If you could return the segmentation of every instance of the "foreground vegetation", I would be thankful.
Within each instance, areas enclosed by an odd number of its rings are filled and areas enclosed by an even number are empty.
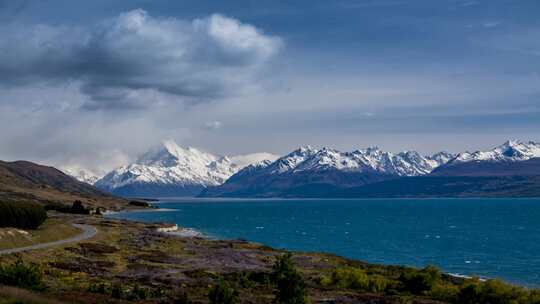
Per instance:
[[[0,202],[0,227],[11,227],[25,229],[37,229],[47,218],[47,214],[44,208],[37,203],[27,202]]]
[[[220,241],[197,238],[184,238],[164,235],[155,232],[155,226],[136,223],[102,219],[98,217],[84,216],[76,217],[77,221],[95,225],[100,232],[91,242],[3,257],[0,261],[0,284],[20,287],[52,297],[61,302],[72,303],[120,303],[129,302],[152,303],[220,303],[224,304],[241,303],[279,303],[294,304],[317,303],[389,303],[514,304],[540,304],[540,291],[515,286],[496,280],[463,279],[449,276],[430,266],[423,269],[394,266],[374,265],[326,254],[310,253],[290,253],[243,241]]]
[[[81,233],[80,229],[74,227],[69,223],[67,223],[63,220],[56,218],[49,218],[38,228],[34,230],[25,230],[9,228],[0,228],[0,250],[33,245],[43,243],[51,242],[72,237]]]

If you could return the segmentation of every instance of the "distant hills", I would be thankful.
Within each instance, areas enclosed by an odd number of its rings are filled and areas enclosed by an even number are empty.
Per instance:
[[[72,177],[65,174],[59,170],[52,167],[44,166],[25,161],[5,162],[0,160],[0,201],[31,201],[43,204],[50,203],[57,203],[72,204],[74,200],[79,200],[88,206],[100,206],[111,209],[127,204],[125,200],[115,197],[96,188],[90,185],[79,181]]]

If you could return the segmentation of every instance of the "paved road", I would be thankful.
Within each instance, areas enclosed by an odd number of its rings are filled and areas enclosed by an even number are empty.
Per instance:
[[[74,227],[78,228],[83,230],[83,233],[71,238],[46,243],[42,243],[34,245],[23,247],[0,250],[0,255],[10,254],[20,252],[31,250],[41,249],[55,246],[70,243],[77,242],[91,238],[97,234],[97,229],[93,226],[78,224],[73,224]]]

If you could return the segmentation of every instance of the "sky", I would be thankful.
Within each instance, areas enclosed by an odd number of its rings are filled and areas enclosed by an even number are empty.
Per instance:
[[[373,145],[389,151],[414,150],[424,153],[488,149],[510,139],[540,141],[540,0],[378,0],[292,1],[260,0],[214,1],[106,0],[80,1],[61,0],[39,1],[0,0],[0,160],[24,159],[62,167],[82,167],[97,171],[109,170],[132,161],[143,152],[165,140],[223,155],[263,152],[284,154],[302,145],[325,146],[348,151]]]

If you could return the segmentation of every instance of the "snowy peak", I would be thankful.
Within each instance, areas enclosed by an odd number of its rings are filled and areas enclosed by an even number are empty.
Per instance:
[[[413,176],[427,174],[442,164],[455,156],[448,153],[442,152],[436,154],[432,156],[423,156],[414,151],[406,151],[395,154],[383,151],[377,147],[371,147],[350,152],[341,152],[331,148],[325,147],[319,150],[306,146],[298,149],[279,159],[269,166],[268,170],[273,174],[281,174],[299,172],[333,170],[359,172],[376,172],[384,174],[404,176]]]
[[[106,174],[104,173],[99,173],[79,167],[75,167],[65,167],[61,168],[61,171],[73,177],[79,181],[92,185],[98,180]]]
[[[445,151],[440,151],[442,152],[439,152],[427,157],[428,159],[436,164],[436,166],[439,166],[446,163],[455,157],[457,156],[453,154]]]
[[[130,187],[148,187],[140,185],[155,185],[180,188],[206,187],[219,185],[223,183],[231,176],[247,165],[267,159],[273,159],[277,157],[267,153],[259,153],[229,157],[215,155],[190,147],[184,148],[169,140],[164,142],[157,149],[153,149],[143,155],[134,163],[114,170],[96,182],[96,186],[105,190],[115,192],[115,189]]]
[[[257,164],[263,162],[272,162],[279,158],[279,156],[270,153],[266,153],[262,152],[263,153],[255,153],[233,156],[229,157],[230,161],[238,166],[238,167],[243,168],[249,166],[253,164]]]
[[[540,144],[532,141],[525,143],[515,140],[510,140],[492,150],[486,151],[466,152],[458,154],[456,158],[450,161],[449,164],[469,162],[488,161],[522,161],[540,157]]]
[[[167,167],[173,167],[179,165],[197,165],[202,166],[213,161],[217,160],[218,157],[208,153],[202,152],[192,147],[184,148],[180,147],[173,141],[164,141],[160,147],[156,149],[153,149],[146,153],[136,161],[137,164],[146,165],[155,165]]]
[[[303,146],[283,157],[278,159],[272,164],[270,169],[273,173],[282,174],[293,170],[301,163],[318,152],[317,150],[309,146]]]

